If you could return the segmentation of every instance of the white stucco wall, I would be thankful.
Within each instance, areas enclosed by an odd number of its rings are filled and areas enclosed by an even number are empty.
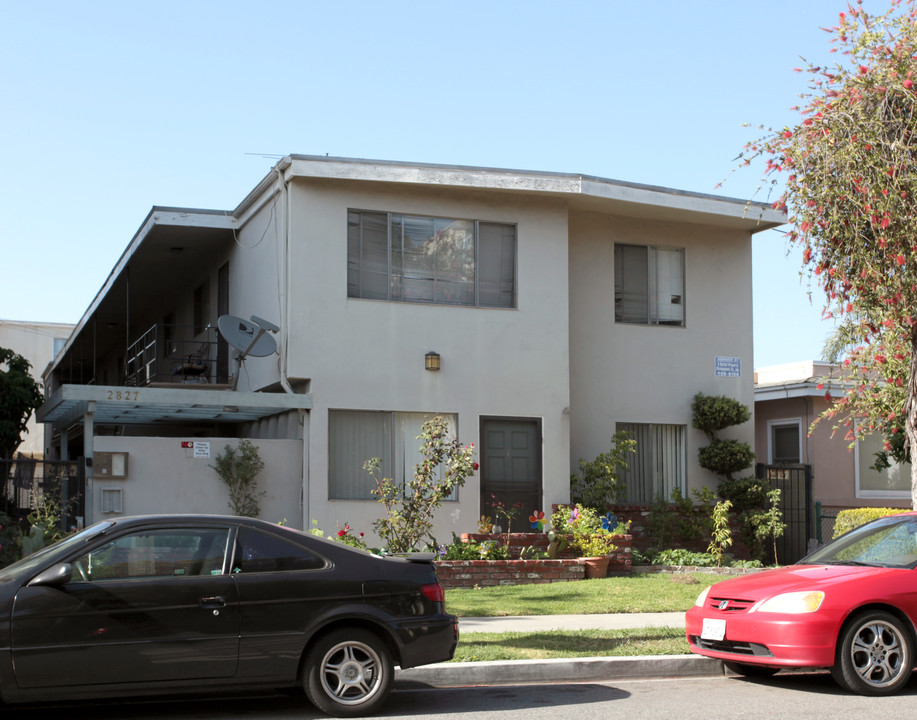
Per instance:
[[[748,233],[683,224],[670,224],[585,213],[575,215],[571,222],[570,265],[571,316],[571,435],[572,457],[590,459],[608,448],[617,422],[682,424],[687,426],[687,489],[716,485],[717,477],[697,464],[697,449],[708,442],[702,432],[692,429],[690,403],[696,392],[733,397],[753,409],[753,379],[751,245]],[[685,327],[660,327],[616,323],[614,307],[614,246],[615,242],[685,248]],[[715,377],[715,356],[739,357],[743,364],[740,378]],[[754,445],[754,419],[723,434]]]
[[[0,320],[0,347],[10,349],[22,356],[30,362],[32,377],[40,384],[43,371],[54,356],[55,339],[65,340],[69,336],[73,326],[68,324],[56,323],[40,323]],[[27,425],[28,430],[17,452],[37,457],[44,456],[44,429],[36,422],[34,412]]]
[[[302,182],[292,185],[291,309],[289,339],[290,375],[311,379],[313,402],[310,420],[307,514],[328,530],[343,522],[367,531],[382,509],[373,501],[328,500],[328,410],[343,409],[457,413],[460,441],[480,446],[479,429],[481,416],[503,416],[539,419],[543,427],[544,506],[568,500],[569,429],[566,411],[569,401],[567,250],[567,212],[561,204],[522,202],[503,196],[431,192],[420,188],[395,192],[369,184],[318,184]],[[347,208],[517,223],[517,309],[507,310],[347,299]],[[473,477],[461,492],[459,502],[445,504],[437,519],[439,537],[475,529],[479,515],[479,478]],[[424,371],[424,354],[431,349],[442,355],[442,371]]]
[[[94,478],[90,502],[93,513],[87,512],[87,523],[111,517],[101,512],[101,492],[103,488],[122,488],[123,515],[158,513],[196,513],[231,514],[227,489],[211,465],[227,444],[237,448],[239,440],[223,438],[94,437],[93,452],[128,452],[128,475],[125,480],[103,479],[97,473]],[[285,521],[292,527],[301,528],[301,490],[302,442],[297,440],[253,440],[266,466],[259,476],[259,487],[267,492],[261,503],[260,518],[273,522]],[[201,441],[209,443],[210,458],[195,458],[193,449],[181,447],[183,442]]]

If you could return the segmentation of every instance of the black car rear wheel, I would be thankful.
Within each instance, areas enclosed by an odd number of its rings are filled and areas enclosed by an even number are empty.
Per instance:
[[[376,635],[367,631],[356,629],[335,631],[320,639],[309,652],[305,662],[303,683],[308,699],[320,710],[336,717],[353,717],[372,713],[382,704],[390,692],[393,680],[394,670],[391,654],[383,641]]]
[[[836,662],[831,671],[836,682],[849,690],[864,695],[889,695],[899,690],[909,679],[914,661],[910,632],[898,618],[888,612],[874,611],[857,616],[845,627],[839,639]]]

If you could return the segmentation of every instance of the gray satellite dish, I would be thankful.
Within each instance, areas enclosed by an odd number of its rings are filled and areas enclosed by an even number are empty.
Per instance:
[[[271,355],[275,350],[277,346],[275,338],[267,332],[275,333],[279,331],[279,326],[253,315],[250,323],[236,316],[226,315],[219,318],[217,323],[220,334],[234,348],[240,352],[236,359],[240,368],[247,356],[260,357]],[[233,390],[237,387],[240,372],[236,372],[233,384]]]
[[[241,353],[243,357],[250,355],[254,357],[262,357],[270,355],[275,351],[277,344],[273,336],[265,333],[268,331],[277,332],[280,327],[252,315],[252,323],[236,316],[226,315],[218,319],[218,329],[226,341]]]

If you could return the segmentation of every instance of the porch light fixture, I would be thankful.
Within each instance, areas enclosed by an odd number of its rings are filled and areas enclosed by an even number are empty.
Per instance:
[[[440,363],[440,355],[434,351],[428,351],[425,356],[425,369],[429,371],[439,371],[441,366]]]

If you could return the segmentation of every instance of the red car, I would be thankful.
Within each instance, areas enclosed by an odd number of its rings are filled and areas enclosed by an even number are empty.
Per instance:
[[[693,653],[723,660],[728,669],[746,676],[769,676],[784,668],[828,668],[840,686],[863,695],[887,695],[898,691],[907,683],[917,658],[917,513],[910,512],[879,519],[853,530],[792,565],[720,582],[703,591],[686,616],[686,635]]]

